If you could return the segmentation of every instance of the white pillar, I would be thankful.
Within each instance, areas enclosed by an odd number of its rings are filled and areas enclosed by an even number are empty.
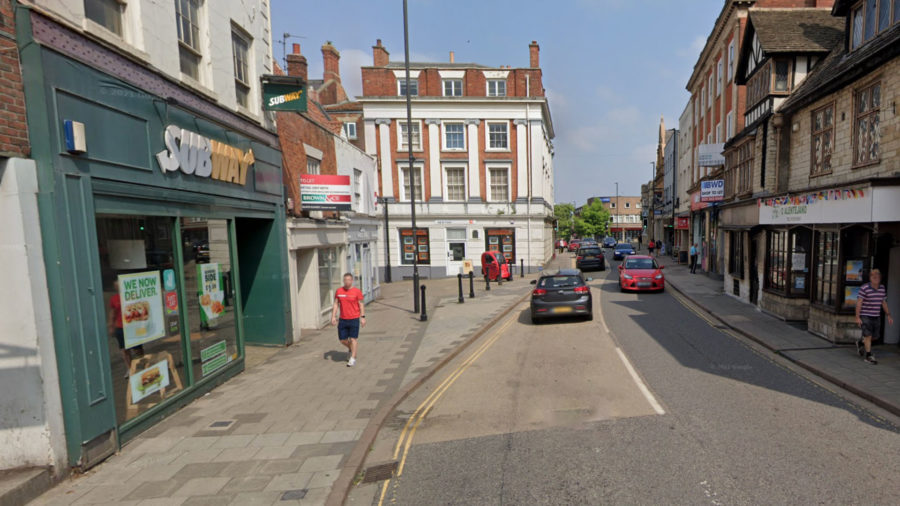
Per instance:
[[[542,148],[544,139],[543,138],[542,121],[531,119],[529,127],[532,166],[531,167],[532,180],[531,197],[537,197],[544,198],[545,194],[544,184],[543,167]]]
[[[514,121],[516,128],[517,158],[516,168],[517,178],[517,199],[524,200],[528,198],[528,157],[527,152],[528,148],[527,135],[526,120],[519,119]]]
[[[481,194],[480,179],[479,140],[478,127],[481,120],[475,119],[466,120],[467,130],[468,165],[469,177],[469,201],[478,201],[485,200]]]
[[[431,201],[438,202],[442,200],[442,169],[440,161],[440,151],[442,142],[440,128],[440,119],[426,119],[424,123],[428,126],[429,144],[429,158],[430,176],[429,180]]]
[[[364,124],[364,136],[366,153],[374,156],[377,152],[376,145],[376,135],[375,120],[369,119],[365,119]]]
[[[381,155],[381,171],[382,197],[387,198],[393,198],[393,163],[391,154],[390,129],[391,119],[376,119],[375,122],[379,127],[378,129]]]

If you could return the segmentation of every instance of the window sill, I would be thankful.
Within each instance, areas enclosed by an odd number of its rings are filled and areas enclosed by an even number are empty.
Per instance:
[[[881,160],[879,159],[877,160],[860,164],[852,165],[851,168],[853,170],[861,169],[880,164]]]
[[[149,63],[150,58],[149,54],[128,42],[123,35],[119,35],[111,31],[104,26],[90,19],[84,18],[82,25],[82,29],[90,35],[106,43],[111,45],[115,48],[147,63]],[[126,20],[122,18],[123,24]]]
[[[201,93],[214,101],[218,101],[215,92],[205,86],[199,81],[188,75],[182,72],[180,75],[180,81],[182,85],[186,86],[196,92]]]
[[[830,170],[826,172],[824,172],[810,173],[810,179],[826,176],[834,174],[832,173],[834,172]]]
[[[501,149],[497,149],[487,148],[486,147],[485,152],[490,153],[510,153],[511,149],[507,148]]]

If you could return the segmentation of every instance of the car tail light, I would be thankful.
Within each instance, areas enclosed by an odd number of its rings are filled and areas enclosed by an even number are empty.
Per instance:
[[[583,256],[579,256],[581,255],[577,256],[576,255],[576,260],[582,260],[583,258]]]
[[[581,294],[585,293],[589,293],[590,289],[586,286],[578,286],[580,287],[575,287],[574,292],[577,293]]]
[[[547,291],[545,289],[541,289],[539,288],[534,290],[533,289],[532,295],[535,296],[539,296],[546,295]]]

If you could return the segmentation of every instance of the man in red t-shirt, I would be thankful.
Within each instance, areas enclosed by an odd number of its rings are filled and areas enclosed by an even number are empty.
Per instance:
[[[366,326],[366,319],[363,301],[364,297],[362,292],[357,288],[353,286],[353,276],[350,272],[343,275],[343,286],[336,290],[331,323],[338,327],[339,339],[342,345],[346,346],[351,353],[347,363],[348,368],[354,366],[356,362],[357,348],[357,341],[360,328]]]

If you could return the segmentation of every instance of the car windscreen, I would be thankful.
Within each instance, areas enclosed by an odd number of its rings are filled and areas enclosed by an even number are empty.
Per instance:
[[[600,249],[598,248],[583,248],[579,250],[579,254],[584,255],[600,255],[601,253]]]
[[[628,258],[625,263],[625,269],[631,269],[650,270],[658,268],[656,261],[652,259],[646,258]]]
[[[616,247],[617,250],[631,250],[632,248],[631,244],[623,243],[621,244],[617,244]]]
[[[541,278],[538,283],[538,287],[546,289],[551,289],[568,288],[580,286],[584,284],[582,280],[579,276],[571,275],[560,275]]]

